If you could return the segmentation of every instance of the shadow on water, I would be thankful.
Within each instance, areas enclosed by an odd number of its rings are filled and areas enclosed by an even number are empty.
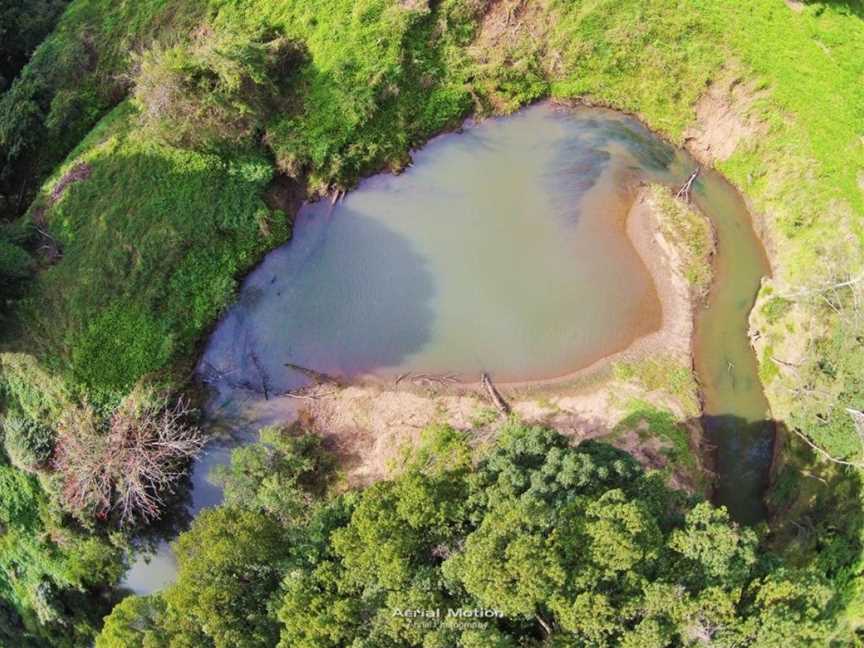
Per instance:
[[[743,524],[755,524],[765,519],[767,512],[763,497],[769,485],[769,472],[765,469],[772,461],[776,424],[773,420],[747,421],[734,415],[705,415],[701,420],[711,461],[712,471],[723,478],[715,480],[713,498],[716,503],[726,506],[733,519]]]
[[[259,387],[263,379],[272,393],[295,388],[300,377],[286,363],[314,369],[324,373],[346,377],[400,364],[406,357],[422,348],[428,339],[435,314],[431,304],[435,294],[435,283],[426,261],[404,236],[349,208],[341,207],[335,216],[328,214],[329,204],[310,205],[299,217],[292,243],[274,252],[247,280],[241,301],[235,305],[217,330],[202,361],[224,377],[229,385]],[[331,262],[341,257],[342,263]]]

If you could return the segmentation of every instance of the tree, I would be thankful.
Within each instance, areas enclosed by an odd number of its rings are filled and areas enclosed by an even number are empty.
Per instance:
[[[226,504],[261,510],[273,516],[286,526],[307,519],[311,511],[313,501],[324,493],[332,476],[332,459],[323,451],[321,437],[309,433],[297,434],[291,429],[273,426],[264,428],[259,432],[260,442],[233,449],[230,465],[217,467],[212,476],[213,480],[223,487]]]
[[[733,525],[725,511],[681,496],[641,469],[627,454],[596,442],[573,447],[556,432],[510,424],[493,448],[479,452],[479,462],[465,461],[463,438],[449,430],[435,431],[394,477],[359,491],[336,495],[300,488],[312,464],[299,449],[315,443],[271,429],[261,436],[267,442],[235,456],[226,476],[230,503],[203,513],[176,544],[180,567],[177,583],[157,600],[128,603],[109,618],[103,635],[144,648],[146,638],[167,632],[169,646],[278,646],[282,648],[486,648],[666,647],[671,645],[780,646],[780,637],[797,645],[825,645],[832,600],[825,582],[810,573],[777,571],[776,562],[759,547],[754,532]],[[447,617],[448,610],[492,609],[492,617],[473,619]],[[268,468],[276,481],[302,499],[270,497]],[[429,610],[432,617],[414,618],[404,610]]]
[[[270,599],[278,592],[290,546],[285,530],[272,518],[265,514],[229,506],[203,511],[196,519],[189,532],[182,535],[174,546],[179,567],[176,583],[164,594],[168,629],[190,640],[204,640],[190,645],[211,645],[217,648],[272,648],[278,641],[279,627],[269,608]]]
[[[131,596],[126,598],[117,605],[106,619],[101,633],[96,637],[95,648],[157,648],[169,644],[170,632],[164,628],[166,611],[164,600],[158,595],[153,596]]]
[[[733,525],[726,510],[715,508],[706,502],[697,504],[687,515],[684,528],[674,530],[670,538],[670,547],[681,555],[687,563],[684,572],[694,575],[687,580],[691,582],[734,586],[741,585],[746,581],[757,561],[757,540],[755,532],[751,529],[740,529]]]
[[[837,595],[822,575],[810,570],[789,570],[781,568],[767,576],[751,583],[747,597],[747,607],[742,627],[748,645],[758,648],[786,648],[793,640],[795,646],[827,646],[835,626],[829,615],[833,598]]]
[[[61,479],[63,503],[74,513],[83,517],[93,515],[104,519],[113,513],[117,514],[121,523],[148,522],[158,518],[163,508],[165,494],[170,493],[185,472],[186,464],[201,448],[203,439],[198,429],[188,424],[192,411],[187,402],[182,398],[170,405],[164,397],[137,391],[125,399],[105,423],[86,407],[69,409],[61,419],[53,465]]]
[[[0,93],[5,90],[26,62],[32,52],[53,27],[60,14],[69,0],[0,0]]]

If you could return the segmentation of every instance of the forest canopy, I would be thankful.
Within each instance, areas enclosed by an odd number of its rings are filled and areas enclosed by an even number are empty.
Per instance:
[[[823,574],[809,568],[788,569],[761,546],[755,531],[732,524],[724,510],[667,487],[658,473],[646,473],[631,456],[606,444],[589,441],[575,446],[555,431],[511,423],[491,448],[473,453],[464,434],[445,427],[428,429],[423,447],[407,457],[397,477],[357,491],[320,496],[323,452],[316,437],[273,427],[262,432],[262,443],[235,450],[231,466],[220,477],[231,495],[225,505],[203,512],[175,544],[179,565],[178,581],[160,594],[127,598],[113,611],[96,643],[98,648],[165,645],[180,646],[319,648],[345,646],[470,648],[484,646],[662,646],[710,643],[717,646],[825,645],[836,629],[831,615],[837,598]]]

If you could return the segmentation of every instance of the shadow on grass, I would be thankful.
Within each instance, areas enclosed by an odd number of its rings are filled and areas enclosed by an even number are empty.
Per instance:
[[[805,0],[804,4],[808,6],[814,6],[822,8],[829,7],[840,13],[844,13],[856,16],[861,19],[864,19],[864,2],[861,0]]]

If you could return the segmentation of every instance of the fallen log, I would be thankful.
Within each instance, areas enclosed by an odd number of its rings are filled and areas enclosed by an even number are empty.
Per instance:
[[[257,356],[253,350],[250,354],[251,360],[259,376],[261,391],[266,401],[270,396],[266,374],[261,365]]]
[[[338,385],[340,384],[340,380],[330,375],[307,368],[302,366],[289,363],[284,363],[284,366],[288,368],[301,373],[311,379],[318,384],[333,384]]]
[[[508,415],[511,413],[511,409],[508,403],[504,399],[495,387],[489,375],[485,371],[481,377],[481,383],[485,390],[489,398],[502,415]]]

